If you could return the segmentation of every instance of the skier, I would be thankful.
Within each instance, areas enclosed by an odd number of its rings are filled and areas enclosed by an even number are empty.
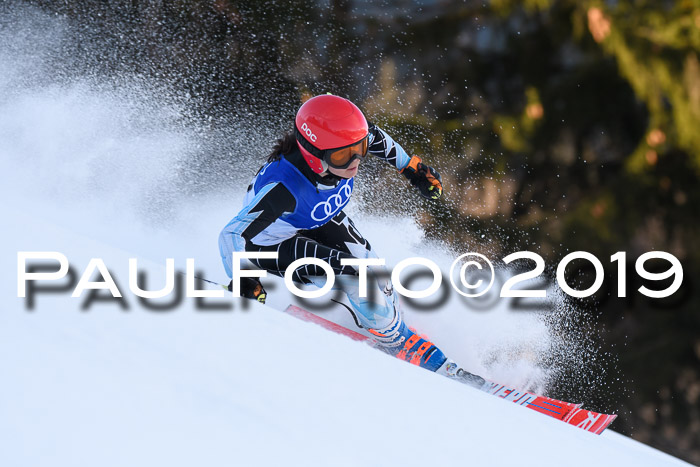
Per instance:
[[[299,258],[317,257],[329,264],[336,276],[336,286],[343,290],[352,306],[356,322],[371,333],[380,347],[388,353],[427,369],[478,387],[484,384],[483,379],[462,369],[433,344],[417,334],[405,324],[398,309],[398,301],[390,282],[375,278],[372,285],[381,291],[360,298],[358,269],[341,263],[342,258],[377,258],[376,253],[343,210],[353,192],[353,178],[357,173],[361,161],[369,154],[379,157],[406,177],[426,199],[435,200],[442,196],[441,176],[433,168],[423,163],[419,156],[410,156],[387,133],[367,121],[358,106],[343,98],[328,94],[314,97],[305,102],[297,112],[294,130],[278,140],[266,163],[258,172],[248,187],[243,209],[223,229],[219,238],[220,253],[228,276],[232,278],[232,252],[277,252],[277,259],[249,259],[255,266],[282,277],[290,264]],[[323,268],[306,264],[294,270],[293,277],[296,282],[322,286],[326,282]],[[241,295],[264,303],[267,294],[257,278],[242,278],[240,284]]]

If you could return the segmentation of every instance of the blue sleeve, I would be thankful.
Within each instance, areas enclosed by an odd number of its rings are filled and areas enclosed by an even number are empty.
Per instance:
[[[369,131],[370,135],[369,144],[369,153],[384,160],[389,164],[393,166],[398,170],[402,170],[408,165],[411,158],[401,146],[397,143],[385,132],[374,124],[369,124]]]
[[[246,242],[249,241],[273,223],[285,212],[295,211],[296,199],[282,183],[271,183],[261,188],[248,202],[242,210],[224,227],[219,236],[219,245],[220,255],[228,277],[232,277],[232,253],[245,251]]]

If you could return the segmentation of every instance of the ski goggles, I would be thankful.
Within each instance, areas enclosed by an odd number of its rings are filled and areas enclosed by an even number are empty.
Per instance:
[[[296,137],[301,146],[314,156],[325,162],[331,167],[338,169],[345,169],[349,167],[355,159],[363,160],[368,151],[368,140],[369,134],[359,141],[350,145],[338,148],[323,150],[316,148],[303,137],[299,131],[295,129]]]
[[[345,169],[349,167],[355,159],[363,160],[367,153],[368,149],[368,137],[364,137],[361,141],[350,146],[326,151],[323,160],[330,166],[337,169]]]

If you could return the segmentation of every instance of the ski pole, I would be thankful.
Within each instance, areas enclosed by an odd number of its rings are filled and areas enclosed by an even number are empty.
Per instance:
[[[208,279],[201,277],[195,275],[194,278],[203,281],[220,287],[226,290],[228,290],[228,286]],[[188,275],[184,272],[178,270],[177,272],[183,276],[187,276]]]

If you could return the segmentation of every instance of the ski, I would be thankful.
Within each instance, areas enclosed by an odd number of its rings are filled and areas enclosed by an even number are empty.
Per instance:
[[[557,419],[581,429],[596,434],[602,433],[615,419],[617,415],[600,413],[584,409],[579,404],[563,401],[508,387],[504,385],[487,380],[481,390],[487,393]],[[374,346],[373,340],[369,337],[328,320],[295,305],[289,305],[284,312],[298,319],[316,324],[328,330],[345,336],[357,341],[366,342]]]

